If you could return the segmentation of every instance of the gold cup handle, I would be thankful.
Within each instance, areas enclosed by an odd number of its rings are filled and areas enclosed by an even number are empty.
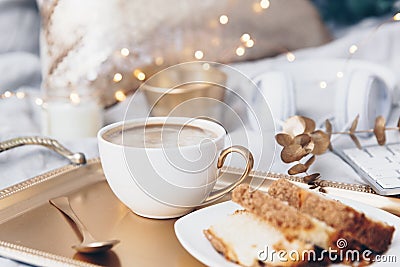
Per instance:
[[[242,146],[236,146],[232,146],[223,150],[220,155],[218,159],[217,166],[220,169],[223,165],[225,161],[227,155],[233,152],[239,153],[245,158],[246,162],[246,167],[241,177],[235,182],[226,187],[212,192],[204,201],[202,205],[210,203],[222,197],[231,191],[242,182],[247,176],[252,169],[254,164],[254,160],[253,156],[250,151],[246,148]]]

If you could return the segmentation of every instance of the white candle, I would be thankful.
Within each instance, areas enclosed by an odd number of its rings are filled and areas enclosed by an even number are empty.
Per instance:
[[[95,137],[98,130],[103,126],[103,108],[94,101],[79,101],[75,104],[71,98],[72,102],[48,101],[43,104],[43,118],[42,125],[43,133],[56,139],[73,139],[89,137]]]

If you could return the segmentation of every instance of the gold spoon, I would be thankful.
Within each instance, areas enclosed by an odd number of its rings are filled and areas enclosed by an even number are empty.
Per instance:
[[[79,219],[72,209],[70,205],[69,201],[67,197],[59,197],[48,201],[60,211],[67,216],[74,222],[81,234],[83,238],[81,244],[72,246],[76,250],[81,253],[97,253],[106,251],[112,248],[112,247],[120,242],[119,240],[98,241],[92,236],[84,225]]]

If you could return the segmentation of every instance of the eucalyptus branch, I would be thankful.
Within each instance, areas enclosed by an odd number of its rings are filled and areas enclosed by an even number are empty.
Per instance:
[[[325,131],[315,129],[315,122],[309,118],[301,116],[293,116],[286,120],[282,127],[284,133],[278,133],[275,137],[277,143],[284,147],[281,152],[281,158],[284,163],[297,163],[288,170],[289,175],[294,175],[305,172],[304,181],[309,184],[318,187],[317,181],[320,177],[319,173],[309,174],[307,172],[311,165],[315,162],[316,156],[325,153],[328,149],[333,150],[330,136],[340,134],[348,135],[358,148],[362,150],[362,146],[357,137],[358,134],[367,133],[374,133],[378,144],[383,146],[386,142],[386,131],[400,131],[400,117],[396,127],[386,127],[386,122],[383,116],[378,116],[375,121],[375,125],[373,129],[357,130],[359,115],[353,121],[348,131],[344,131],[332,132],[332,123],[328,120],[325,121]],[[311,156],[303,163],[300,161],[311,154]]]

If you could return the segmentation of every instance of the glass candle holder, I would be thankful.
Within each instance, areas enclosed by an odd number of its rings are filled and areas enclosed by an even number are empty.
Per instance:
[[[45,96],[42,106],[42,130],[43,134],[58,139],[68,140],[73,139],[95,137],[98,131],[103,125],[103,108],[99,103],[96,97],[81,91],[69,91],[69,93]]]

